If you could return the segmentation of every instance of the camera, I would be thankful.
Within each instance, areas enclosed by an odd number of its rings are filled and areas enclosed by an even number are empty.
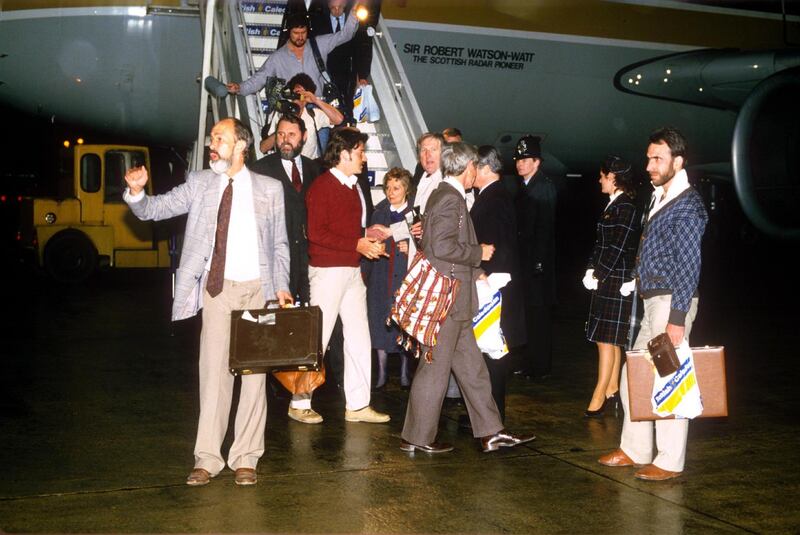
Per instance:
[[[270,77],[267,81],[265,88],[269,110],[270,112],[274,111],[281,114],[291,114],[295,115],[299,114],[300,110],[299,106],[293,101],[300,100],[301,96],[291,88],[286,86],[286,80],[275,77]]]

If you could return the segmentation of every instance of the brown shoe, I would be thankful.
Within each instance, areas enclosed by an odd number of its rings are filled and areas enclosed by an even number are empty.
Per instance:
[[[532,441],[536,438],[533,434],[523,435],[516,435],[511,433],[506,430],[502,430],[493,435],[481,438],[481,446],[483,452],[490,452],[495,451],[502,447],[513,447]]]
[[[599,458],[598,462],[606,466],[615,467],[641,466],[635,464],[633,460],[621,449],[618,449]]]
[[[649,464],[639,470],[634,474],[636,478],[649,481],[661,481],[679,477],[683,472],[675,472],[663,469],[653,464]]]
[[[234,481],[236,485],[244,486],[253,485],[257,484],[257,478],[255,469],[251,468],[239,468],[235,470],[235,476]]]
[[[413,444],[401,439],[400,450],[407,452],[413,452],[417,450],[422,452],[434,454],[439,453],[444,453],[453,451],[454,447],[450,444],[446,443],[433,442],[424,446],[420,446]]]
[[[202,468],[193,468],[186,480],[186,484],[190,486],[200,486],[207,485],[212,477],[208,471]]]

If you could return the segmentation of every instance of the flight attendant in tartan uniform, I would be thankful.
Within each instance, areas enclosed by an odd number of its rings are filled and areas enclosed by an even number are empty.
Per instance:
[[[601,165],[599,182],[603,193],[609,196],[609,202],[604,210],[598,223],[596,240],[583,282],[584,286],[593,293],[586,328],[587,340],[597,343],[599,357],[597,382],[588,408],[584,413],[584,417],[602,417],[609,405],[617,406],[619,402],[619,379],[622,348],[626,345],[629,332],[633,295],[622,296],[619,291],[623,283],[631,279],[640,231],[639,215],[633,200],[635,193],[631,165],[618,157],[611,156]]]

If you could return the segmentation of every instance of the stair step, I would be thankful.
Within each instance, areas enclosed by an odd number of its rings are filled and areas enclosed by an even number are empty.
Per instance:
[[[249,41],[251,50],[267,51],[271,52],[275,50],[277,46],[278,42],[278,37],[268,37],[250,36]]]
[[[281,27],[283,15],[281,14],[250,12],[244,12],[244,18],[246,25],[265,25],[280,28]]]

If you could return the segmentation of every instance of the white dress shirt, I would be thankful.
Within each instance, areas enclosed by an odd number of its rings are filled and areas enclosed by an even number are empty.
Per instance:
[[[348,176],[336,168],[332,168],[330,171],[342,184],[350,188],[354,187],[358,193],[361,204],[361,224],[362,228],[367,228],[366,213],[366,202],[361,187],[358,186],[358,178],[354,175]]]
[[[417,187],[417,191],[415,199],[415,206],[419,206],[421,215],[425,213],[426,204],[429,197],[442,181],[441,171],[437,170],[433,174],[429,175],[427,172],[423,174]]]
[[[248,281],[260,278],[258,251],[257,227],[255,219],[254,205],[251,175],[247,167],[243,167],[240,171],[233,176],[233,189],[232,204],[226,248],[225,279],[236,281]],[[229,181],[228,175],[224,173],[217,176],[220,183],[219,196],[219,202]],[[206,265],[206,269],[210,270],[211,256]]]

